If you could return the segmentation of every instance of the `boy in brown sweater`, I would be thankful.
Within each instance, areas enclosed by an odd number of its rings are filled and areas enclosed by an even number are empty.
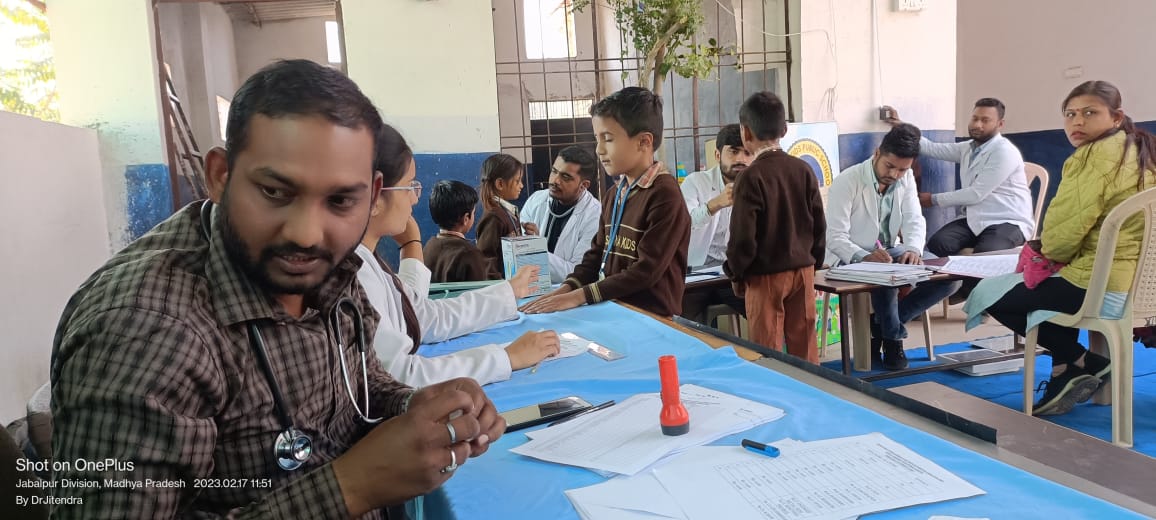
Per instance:
[[[525,306],[523,310],[529,313],[552,312],[615,299],[664,317],[681,314],[690,230],[690,219],[677,181],[660,163],[654,161],[654,150],[662,143],[662,99],[642,87],[627,87],[605,98],[592,106],[590,111],[597,142],[596,152],[607,172],[620,178],[603,196],[599,230],[583,259],[560,287]]]
[[[778,144],[787,131],[784,104],[775,94],[761,91],[748,98],[741,106],[739,116],[744,147],[756,156],[735,183],[730,236],[724,270],[731,279],[736,296],[745,297],[752,340],[777,350],[785,342],[788,353],[814,363],[818,362],[815,326],[816,311],[812,276],[824,258],[826,224],[817,179],[807,163],[784,152]]]
[[[443,179],[435,184],[430,195],[430,212],[434,221],[440,228],[439,233],[427,242],[424,253],[425,264],[431,270],[431,281],[435,283],[477,281],[502,279],[501,275],[493,269],[480,249],[464,237],[474,225],[478,195],[473,188],[459,181]]]

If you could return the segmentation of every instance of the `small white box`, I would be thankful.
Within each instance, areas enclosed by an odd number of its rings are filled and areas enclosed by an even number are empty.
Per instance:
[[[959,368],[954,369],[964,374],[972,376],[982,376],[1002,373],[1015,372],[1023,368],[1024,358],[1017,358]],[[938,356],[953,362],[966,362],[999,357],[1006,354],[981,348],[972,350],[943,354]]]
[[[528,266],[538,266],[540,270],[537,283],[530,285],[531,296],[536,296],[544,294],[550,291],[551,283],[551,275],[546,238],[541,236],[502,237],[502,248],[504,271],[504,278],[508,280],[512,278],[520,268]]]

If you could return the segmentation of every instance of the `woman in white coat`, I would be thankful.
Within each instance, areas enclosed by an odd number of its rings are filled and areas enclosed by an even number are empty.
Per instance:
[[[355,253],[364,261],[357,277],[381,317],[374,339],[374,349],[386,370],[399,380],[412,386],[421,387],[458,377],[470,377],[483,384],[509,379],[512,371],[533,366],[545,358],[559,353],[560,343],[557,334],[552,331],[527,333],[506,347],[487,345],[444,356],[425,357],[415,353],[422,341],[437,342],[470,333],[517,317],[517,298],[528,296],[529,286],[537,277],[535,270],[524,270],[509,281],[447,299],[431,300],[426,293],[414,289],[428,287],[429,273],[420,258],[420,239],[410,237],[416,233],[416,225],[412,225],[412,208],[420,196],[421,185],[416,179],[416,171],[412,153],[400,134],[387,124],[378,144],[377,168],[383,175],[383,189],[374,204],[365,236]],[[379,240],[385,236],[394,237],[408,254],[399,268],[408,275],[404,284],[374,251]],[[415,240],[419,251],[413,252]]]

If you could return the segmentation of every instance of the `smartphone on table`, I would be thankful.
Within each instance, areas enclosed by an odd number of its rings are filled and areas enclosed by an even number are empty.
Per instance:
[[[499,413],[507,422],[506,432],[511,432],[550,422],[564,418],[592,407],[590,403],[576,396],[571,396],[564,398],[510,410]]]

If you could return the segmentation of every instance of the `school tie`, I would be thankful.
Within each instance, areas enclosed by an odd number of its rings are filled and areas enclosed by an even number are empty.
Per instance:
[[[403,317],[406,325],[406,333],[412,340],[413,344],[410,354],[415,354],[421,344],[420,329],[420,324],[417,317],[412,303],[409,299],[401,281],[392,270],[386,261],[375,251],[374,256],[381,267],[391,278],[394,285],[401,297]]]

